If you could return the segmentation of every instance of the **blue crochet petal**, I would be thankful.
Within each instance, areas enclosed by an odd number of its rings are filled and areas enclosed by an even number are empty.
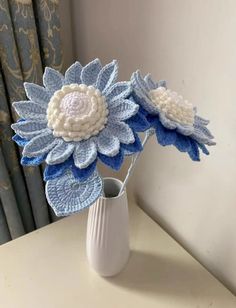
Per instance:
[[[124,158],[124,154],[122,148],[121,148],[119,152],[116,156],[110,157],[107,156],[100,153],[98,153],[98,156],[102,163],[103,163],[109,167],[117,171],[121,168]]]
[[[23,155],[29,157],[34,157],[43,155],[47,153],[53,148],[57,145],[60,139],[58,138],[54,138],[51,131],[50,130],[46,130],[45,132],[40,134],[32,139],[30,141],[24,148],[23,151]]]
[[[200,161],[200,155],[198,145],[198,143],[194,140],[190,138],[190,143],[191,147],[189,151],[188,152],[188,153],[190,157],[193,161]]]
[[[49,131],[47,128],[47,123],[46,121],[32,120],[27,120],[22,121],[18,121],[17,123],[13,123],[11,126],[11,127],[17,134],[23,138],[31,139],[32,138],[44,132]]]
[[[177,132],[176,137],[176,139],[174,144],[179,151],[182,152],[187,152],[191,149],[190,138],[179,134]]]
[[[143,147],[142,148],[142,144],[138,135],[134,132],[135,142],[131,144],[121,144],[121,147],[124,151],[125,155],[132,155],[134,153],[142,151]]]
[[[112,62],[104,66],[99,73],[96,84],[96,88],[98,88],[102,93],[104,92],[115,83],[117,78],[118,72],[118,64],[116,60],[113,60]]]
[[[101,154],[106,155],[111,157],[116,155],[119,151],[120,147],[120,143],[118,138],[110,133],[110,132],[107,126],[104,130],[99,133],[95,140],[97,145],[97,149]]]
[[[65,84],[80,84],[81,82],[81,77],[82,65],[77,61],[68,68],[65,73]]]
[[[156,89],[158,86],[158,84],[154,81],[153,80],[151,77],[151,74],[150,73],[148,74],[144,77],[144,81],[145,81],[150,91],[151,90]]]
[[[108,103],[110,102],[114,102],[114,101],[123,99],[127,98],[130,94],[132,90],[132,88],[130,82],[117,82],[111,87],[109,89],[105,94],[106,96],[106,101],[107,99]]]
[[[94,172],[96,168],[97,160],[96,160],[86,168],[81,169],[77,167],[76,167],[74,163],[72,165],[72,171],[75,178],[76,179],[80,181],[84,181],[88,179]]]
[[[205,155],[209,155],[210,154],[208,150],[204,144],[198,143],[197,143],[199,148],[200,148]]]
[[[42,106],[38,104],[31,101],[21,101],[17,102],[14,102],[13,105],[14,108],[17,113],[20,117],[25,119],[29,119],[46,120],[46,110],[45,106]]]
[[[176,141],[177,135],[176,131],[167,129],[162,125],[158,119],[157,119],[155,123],[156,130],[156,134],[158,142],[163,146],[172,145],[172,144],[174,145]]]
[[[147,84],[144,80],[142,76],[140,71],[138,69],[136,72],[135,71],[131,77],[132,81],[136,86],[137,87],[138,87],[141,92],[145,94],[149,92],[149,88]]]
[[[102,195],[103,189],[103,181],[96,171],[88,180],[83,182],[79,182],[75,179],[71,170],[67,170],[64,175],[60,177],[53,180],[49,180],[46,184],[46,195],[48,202],[54,211],[57,216],[66,216],[80,211],[85,208],[89,207],[91,205]]]
[[[50,165],[62,163],[65,161],[70,157],[74,150],[75,146],[73,143],[66,142],[62,139],[59,139],[57,144],[52,150],[51,149],[47,155],[46,162],[46,163]]]
[[[92,85],[96,83],[97,79],[99,73],[102,68],[102,67],[101,63],[99,59],[96,59],[86,65],[82,70],[81,74],[81,78],[82,82],[83,83],[87,85]]]
[[[64,82],[64,78],[62,74],[54,69],[49,67],[46,67],[43,76],[43,83],[46,89],[52,94],[56,91],[62,88]]]
[[[159,82],[158,80],[157,87],[162,87],[166,88],[167,86],[166,81],[164,80],[160,80]]]
[[[135,140],[133,132],[129,125],[124,122],[112,119],[109,119],[109,121],[107,124],[106,128],[109,133],[112,136],[114,136],[118,138],[121,143],[128,144],[133,143]],[[118,151],[115,153],[117,154],[119,150],[119,146],[118,148]],[[106,153],[102,153],[105,154],[106,156]],[[111,156],[113,155],[108,155]]]
[[[49,92],[43,87],[40,86],[36,84],[30,83],[25,82],[24,85],[27,97],[32,101],[46,107],[47,106],[49,101],[50,101],[51,96]]]
[[[21,164],[24,166],[35,166],[39,165],[43,162],[45,161],[46,155],[42,155],[44,156],[30,157],[23,156],[21,159]]]
[[[72,166],[73,162],[73,161],[70,157],[68,160],[60,164],[52,165],[47,165],[44,171],[44,181],[46,181],[54,179],[63,175],[65,171],[66,170]]]
[[[129,119],[125,121],[133,130],[139,132],[143,132],[150,128],[150,124],[149,123],[145,117],[141,112],[138,112],[138,113]]]
[[[16,142],[17,144],[18,145],[22,147],[23,147],[28,144],[29,140],[26,140],[26,139],[19,136],[20,135],[15,134],[12,138],[12,140]]]
[[[140,106],[136,104],[130,100],[126,99],[122,100],[121,100],[120,104],[116,104],[115,106],[112,105],[109,107],[110,117],[119,120],[126,120],[137,114],[139,107]]]

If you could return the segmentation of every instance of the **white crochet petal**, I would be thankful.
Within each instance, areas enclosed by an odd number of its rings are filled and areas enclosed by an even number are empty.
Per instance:
[[[96,59],[86,65],[82,70],[81,75],[82,84],[83,83],[86,85],[92,85],[96,83],[97,79],[99,73],[102,68],[102,67],[101,63],[99,59]]]
[[[32,101],[41,105],[47,107],[48,103],[50,100],[51,96],[50,94],[45,88],[35,84],[25,82],[24,85],[27,97]]]
[[[109,121],[106,127],[109,132],[109,134],[114,136],[118,138],[121,143],[128,144],[132,143],[136,140],[135,139],[132,129],[129,126],[129,125],[123,122]]]
[[[79,168],[82,169],[87,167],[92,163],[93,163],[97,156],[97,148],[95,142],[91,140],[86,140],[88,141],[81,141],[76,147],[73,156],[75,165]]]
[[[30,139],[42,133],[43,132],[48,130],[47,127],[47,121],[31,120],[26,120],[28,121],[23,121],[12,124],[11,127],[15,132],[17,134],[21,137],[23,138]]]
[[[97,148],[100,153],[104,155],[112,157],[118,154],[119,153],[120,145],[119,139],[117,137],[110,134],[108,129],[106,127],[96,138]]]
[[[118,120],[124,120],[128,119],[134,115],[138,112],[139,106],[131,101],[129,100],[122,100],[119,105],[114,106],[110,106],[109,111],[109,116]]]
[[[48,154],[46,159],[46,163],[50,165],[62,163],[63,162],[70,157],[73,152],[75,148],[75,145],[72,143],[67,143],[60,139],[58,143]]]
[[[31,119],[46,120],[46,110],[45,106],[42,106],[38,104],[31,101],[21,101],[13,103],[13,106],[15,110],[20,117],[24,119]]]
[[[29,157],[34,157],[43,155],[50,151],[50,150],[56,146],[59,141],[59,140],[54,138],[51,131],[49,130],[47,130],[47,131],[35,137],[24,147],[23,151],[23,155]]]
[[[65,84],[80,84],[81,82],[81,77],[80,77],[82,69],[82,65],[77,61],[69,67],[65,73]]]
[[[48,202],[54,211],[57,216],[66,216],[77,212],[91,205],[102,195],[103,187],[103,183],[101,178],[95,170],[95,173],[84,182],[78,182],[74,177],[71,171],[67,170],[63,176],[47,181],[46,186],[46,195]]]
[[[51,94],[58,90],[62,87],[64,82],[64,78],[62,74],[59,72],[49,67],[46,67],[43,76],[43,83],[46,89],[48,89]]]
[[[113,60],[112,62],[104,66],[99,73],[96,84],[96,88],[100,90],[101,92],[105,92],[116,80],[118,75],[118,65],[116,60]]]

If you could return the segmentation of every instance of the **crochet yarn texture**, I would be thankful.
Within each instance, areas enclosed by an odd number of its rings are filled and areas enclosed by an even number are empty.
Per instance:
[[[125,155],[130,155],[143,149],[137,132],[146,130],[150,125],[139,111],[139,106],[133,100],[128,98],[133,90],[129,81],[117,82],[118,70],[118,65],[116,60],[102,67],[100,60],[95,59],[83,67],[78,61],[67,69],[65,76],[51,68],[46,68],[43,77],[43,87],[29,82],[24,85],[29,101],[14,102],[13,106],[21,119],[11,126],[16,134],[12,139],[23,148],[21,163],[25,165],[37,165],[45,161],[46,165],[44,173],[44,180],[49,181],[46,186],[46,193],[50,204],[57,214],[61,213],[60,207],[59,192],[55,186],[59,186],[64,196],[63,200],[65,208],[64,216],[73,212],[74,208],[81,209],[89,204],[82,199],[76,198],[77,207],[72,198],[72,194],[68,193],[70,187],[61,185],[68,177],[68,184],[74,178],[85,191],[90,191],[89,186],[100,187],[100,178],[97,173],[96,168],[97,161],[100,160],[105,164],[114,169],[119,170],[123,162]],[[93,203],[95,194],[87,200]]]
[[[102,67],[99,60],[95,59],[84,67],[78,62],[72,65],[66,72],[64,78],[59,72],[47,67],[43,77],[44,87],[29,83],[25,83],[26,94],[30,100],[26,102],[17,102],[13,104],[16,111],[23,120],[12,125],[16,133],[14,140],[24,147],[22,163],[32,165],[36,158],[44,156],[49,169],[53,165],[65,162],[72,156],[75,168],[86,169],[98,158],[104,163],[117,170],[121,167],[121,162],[117,157],[118,153],[123,158],[126,150],[133,153],[141,150],[141,144],[136,132],[144,129],[137,123],[140,117],[146,129],[148,124],[141,114],[137,114],[139,106],[127,98],[132,90],[130,82],[116,82],[118,67],[116,60]],[[25,159],[25,157],[33,159]]]
[[[133,86],[132,98],[136,103],[140,105],[140,111],[145,115],[146,119],[155,130],[158,143],[164,146],[173,145],[181,152],[187,152],[192,160],[199,161],[200,157],[199,149],[201,149],[204,154],[208,155],[209,153],[206,145],[210,146],[216,144],[213,140],[213,136],[206,126],[208,125],[209,121],[202,118],[197,115],[197,110],[187,101],[183,97],[172,91],[166,88],[166,81],[154,82],[149,74],[143,78],[140,72],[136,71],[131,77],[131,82]]]

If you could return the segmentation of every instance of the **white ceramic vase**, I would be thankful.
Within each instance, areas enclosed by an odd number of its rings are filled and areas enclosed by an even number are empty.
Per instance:
[[[122,182],[114,178],[104,178],[104,197],[100,197],[90,208],[89,211],[87,227],[87,257],[91,267],[99,274],[106,277],[113,276],[119,273],[125,266],[128,260],[130,251],[129,246],[129,222],[128,207],[126,191],[125,191],[118,197]]]

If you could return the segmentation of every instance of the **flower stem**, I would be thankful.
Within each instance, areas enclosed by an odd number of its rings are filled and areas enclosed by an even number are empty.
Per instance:
[[[127,172],[127,174],[123,183],[120,190],[119,195],[121,195],[126,187],[129,179],[133,171],[138,159],[140,156],[141,152],[138,152],[133,158],[132,156],[132,161],[129,168]],[[148,140],[154,133],[154,129],[152,128],[150,128],[150,129],[146,131],[145,137],[142,143],[142,147],[144,148]]]

